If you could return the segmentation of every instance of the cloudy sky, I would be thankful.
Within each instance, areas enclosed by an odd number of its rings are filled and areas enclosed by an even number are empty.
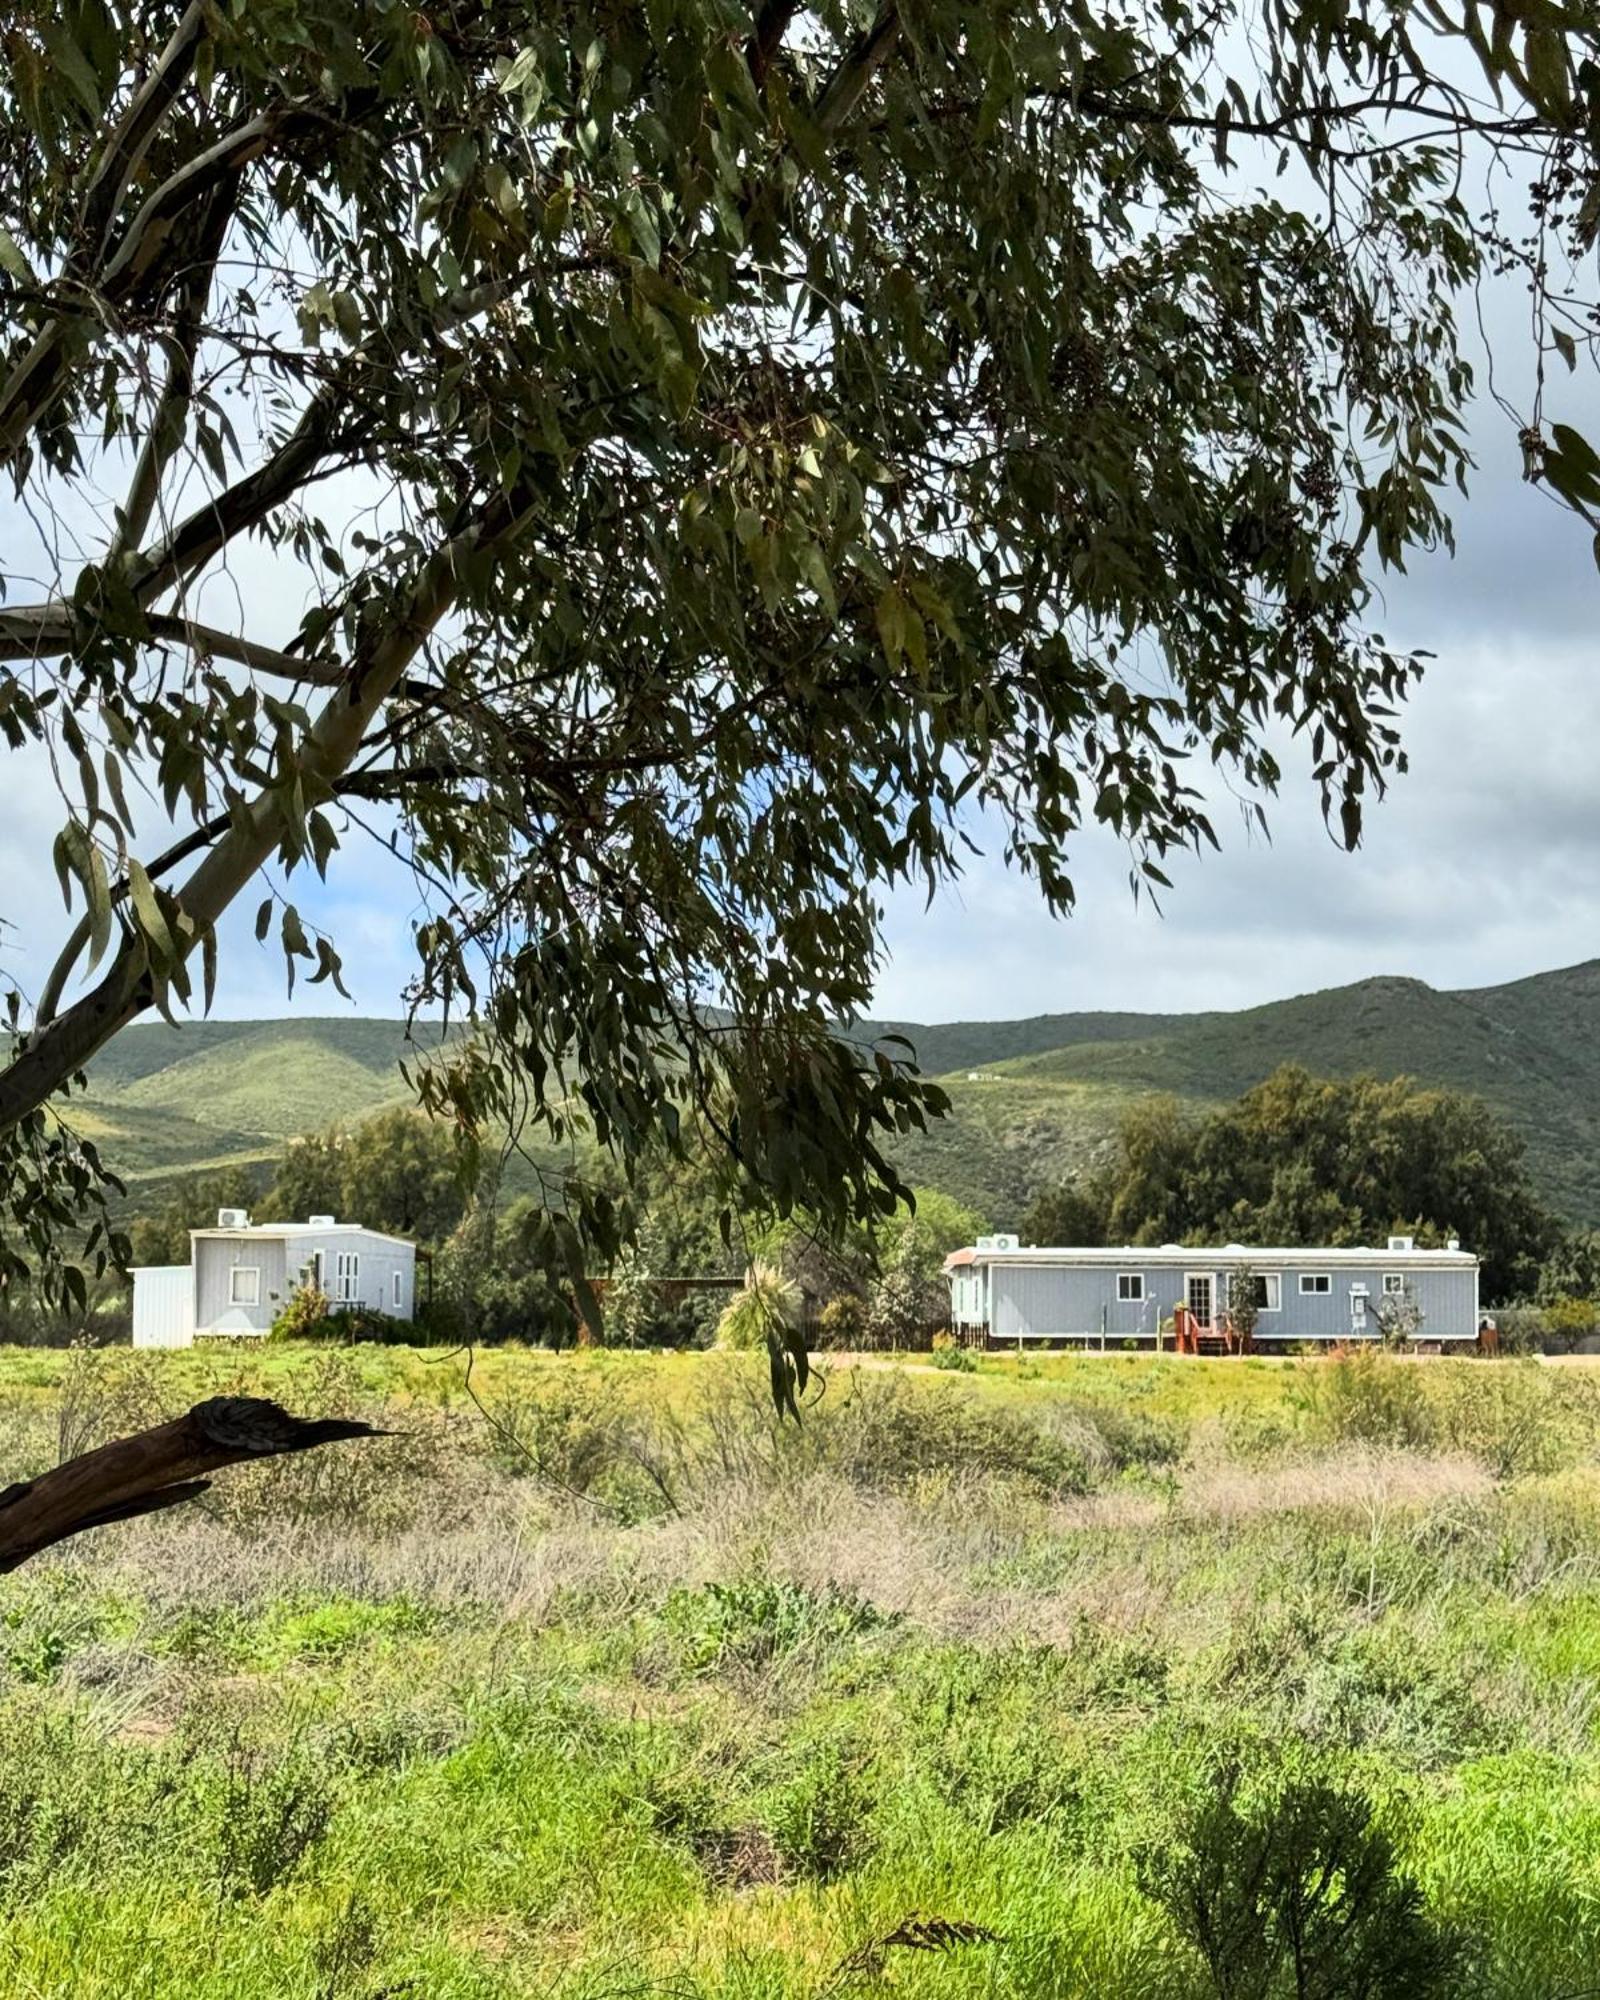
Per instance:
[[[1289,747],[1268,843],[1224,800],[1215,816],[1224,851],[1167,864],[1175,885],[1160,913],[1130,897],[1126,855],[1108,834],[1086,834],[1076,847],[1077,914],[1051,922],[1028,883],[985,858],[927,908],[919,892],[891,903],[878,1011],[900,1019],[992,1018],[1096,1007],[1175,1009],[1244,1005],[1387,972],[1452,987],[1493,983],[1600,954],[1600,654],[1595,643],[1600,583],[1586,528],[1522,481],[1513,422],[1484,398],[1472,422],[1479,469],[1471,502],[1457,502],[1458,557],[1432,557],[1389,585],[1375,623],[1393,643],[1437,655],[1403,721],[1412,770],[1370,814],[1364,847],[1346,855],[1323,829],[1302,748]],[[410,926],[420,912],[405,872],[369,842],[351,840],[325,893],[296,899],[338,942],[357,1012],[392,1015],[411,965]],[[0,936],[0,968],[34,992],[65,925],[48,858],[61,813],[46,773],[8,757],[0,816],[0,915],[23,922]],[[225,929],[217,1013],[246,1016],[288,1011],[281,955],[253,941],[253,895]],[[1510,290],[1487,302],[1503,387],[1525,407],[1532,363],[1520,295]],[[1592,377],[1567,378],[1560,365],[1545,412],[1600,432],[1600,401]],[[248,559],[198,615],[233,624],[252,590]],[[297,993],[293,1006],[327,1012],[343,1005],[327,986]],[[15,558],[21,523],[0,519],[0,552]]]

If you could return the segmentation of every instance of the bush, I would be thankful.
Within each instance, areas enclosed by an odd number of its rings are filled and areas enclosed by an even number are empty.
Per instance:
[[[273,1320],[268,1337],[273,1340],[308,1340],[328,1338],[331,1318],[331,1303],[326,1292],[312,1281],[296,1287]]]
[[[1248,1811],[1240,1805],[1241,1782],[1237,1769],[1224,1772],[1215,1793],[1192,1809],[1175,1843],[1139,1857],[1140,1885],[1165,1911],[1203,1962],[1218,2000],[1350,2000],[1426,2000],[1453,1992],[1463,1956],[1459,1943],[1426,1915],[1419,1889],[1398,1867],[1392,1844],[1363,1796],[1316,1781],[1287,1781]]]
[[[803,1305],[799,1287],[774,1266],[758,1260],[749,1265],[742,1290],[734,1296],[717,1321],[716,1344],[727,1349],[748,1350],[763,1347],[771,1336],[797,1327]]]
[[[896,1621],[856,1594],[832,1586],[819,1594],[789,1580],[758,1576],[729,1584],[713,1583],[701,1589],[678,1588],[667,1597],[665,1619],[688,1668],[696,1673],[731,1666],[759,1668],[802,1650],[813,1653]]]
[[[1536,1360],[1526,1359],[1485,1368],[1463,1363],[1448,1364],[1436,1386],[1438,1433],[1445,1446],[1475,1458],[1500,1479],[1553,1472],[1577,1462],[1592,1445],[1598,1416],[1595,1386],[1584,1374],[1543,1369]]]
[[[865,1302],[855,1294],[845,1293],[829,1299],[818,1314],[814,1334],[816,1348],[837,1351],[859,1350],[863,1344],[866,1322]]]
[[[931,1365],[938,1369],[951,1372],[976,1372],[977,1366],[976,1358],[970,1350],[947,1343],[943,1345],[936,1344],[931,1355]]]
[[[1425,1449],[1435,1440],[1435,1423],[1422,1378],[1414,1366],[1394,1360],[1371,1348],[1356,1348],[1338,1354],[1315,1378],[1310,1402],[1314,1424],[1332,1442],[1356,1442],[1391,1448]]]

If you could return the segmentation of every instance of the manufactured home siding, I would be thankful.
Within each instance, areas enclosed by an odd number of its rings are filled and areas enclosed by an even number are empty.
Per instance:
[[[1178,1260],[1142,1262],[1136,1249],[1116,1263],[994,1259],[961,1280],[958,1317],[971,1306],[968,1322],[983,1325],[998,1341],[1153,1338],[1185,1295],[1190,1274],[1210,1276],[1214,1313],[1227,1311],[1230,1275],[1241,1268],[1280,1279],[1280,1310],[1262,1310],[1254,1330],[1257,1341],[1338,1340],[1379,1336],[1384,1273],[1401,1272],[1423,1317],[1414,1335],[1421,1340],[1474,1338],[1478,1320],[1478,1271],[1475,1263],[1424,1264],[1419,1257],[1392,1253],[1362,1265],[1318,1260],[1310,1253],[1293,1263],[1264,1257],[1221,1256],[1200,1248]],[[1144,1296],[1140,1301],[1119,1299],[1118,1277],[1133,1272],[1142,1279]],[[1300,1274],[1326,1271],[1331,1291],[1301,1294]],[[1352,1296],[1359,1286],[1367,1295],[1364,1321],[1356,1320]],[[983,1274],[987,1274],[988,1310],[983,1310]]]
[[[1157,1284],[1155,1273],[1145,1269],[1145,1298],[1141,1303],[1117,1299],[1117,1271],[1107,1267],[997,1265],[992,1268],[993,1332],[997,1338],[1047,1338],[1098,1336],[1103,1330],[1110,1338],[1155,1337],[1161,1316],[1171,1308],[1163,1293],[1170,1272]],[[1131,1261],[1122,1270],[1142,1269]]]
[[[309,1270],[314,1251],[322,1252],[324,1291],[336,1307],[342,1303],[409,1320],[415,1316],[415,1246],[373,1231],[342,1228],[335,1232],[303,1229],[289,1235],[287,1249],[291,1284],[298,1285]],[[339,1290],[339,1254],[355,1254],[359,1259],[354,1300],[341,1301]],[[400,1304],[394,1303],[393,1278],[398,1271],[401,1282]]]
[[[267,1333],[288,1292],[284,1239],[265,1236],[203,1236],[193,1239],[196,1287],[196,1331]],[[257,1267],[261,1273],[256,1304],[235,1304],[230,1297],[230,1274],[235,1267]]]
[[[191,1265],[159,1267],[140,1267],[133,1270],[132,1345],[143,1348],[187,1347],[193,1339],[194,1275]]]

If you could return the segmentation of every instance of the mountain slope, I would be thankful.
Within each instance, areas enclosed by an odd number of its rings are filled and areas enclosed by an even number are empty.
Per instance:
[[[1478,1093],[1510,1120],[1528,1142],[1531,1166],[1550,1203],[1576,1222],[1600,1223],[1600,960],[1492,988],[1444,993],[1412,979],[1380,977],[1247,1010],[1174,1016],[1110,1016],[1114,1028],[1016,1054],[1017,1031],[1034,1023],[997,1023],[987,1044],[981,1027],[902,1029],[920,1049],[941,1051],[959,1031],[964,1065],[948,1084],[956,1109],[950,1129],[915,1141],[902,1152],[905,1170],[960,1194],[1000,1220],[1012,1221],[1037,1185],[1092,1163],[1125,1103],[1147,1091],[1169,1091],[1202,1107],[1235,1097],[1288,1060],[1325,1074],[1402,1074]],[[1069,1031],[1094,1016],[1045,1017]]]
[[[1403,1074],[1480,1093],[1522,1132],[1546,1199],[1575,1221],[1600,1224],[1600,960],[1490,988],[1444,993],[1413,979],[1380,977],[1247,1010],[1179,1015],[1085,1012],[1010,1021],[936,1024],[862,1022],[852,1039],[899,1032],[915,1043],[923,1069],[946,1080],[954,1116],[899,1148],[903,1172],[973,1203],[998,1226],[1012,1225],[1039,1187],[1090,1164],[1106,1147],[1123,1110],[1141,1094],[1161,1089],[1204,1107],[1231,1098],[1288,1060],[1325,1074]],[[270,1021],[138,1026],[125,1032],[96,1063],[78,1118],[114,1164],[146,1184],[184,1168],[274,1156],[296,1131],[361,1116],[407,1098],[396,1064],[408,1050],[400,1022],[309,1017]],[[421,1029],[412,1057],[437,1043]]]

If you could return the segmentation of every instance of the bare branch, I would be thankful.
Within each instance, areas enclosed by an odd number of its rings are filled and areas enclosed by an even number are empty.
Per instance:
[[[179,1418],[80,1455],[30,1481],[0,1490],[0,1573],[9,1572],[50,1546],[88,1529],[158,1511],[197,1496],[209,1488],[209,1474],[227,1465],[295,1453],[335,1442],[386,1434],[363,1421],[336,1419],[310,1421],[294,1417],[273,1402],[252,1397],[215,1397],[199,1404]]]
[[[160,57],[131,101],[85,191],[80,231],[80,252],[73,265],[80,275],[100,262],[109,225],[124,192],[168,110],[190,74],[205,32],[206,10],[201,0],[191,0]]]
[[[897,0],[886,0],[871,28],[856,37],[819,94],[813,118],[822,135],[832,137],[851,114],[877,73],[891,57],[899,41],[900,25]]]
[[[759,91],[797,9],[797,0],[762,0],[745,54],[751,77]]]

